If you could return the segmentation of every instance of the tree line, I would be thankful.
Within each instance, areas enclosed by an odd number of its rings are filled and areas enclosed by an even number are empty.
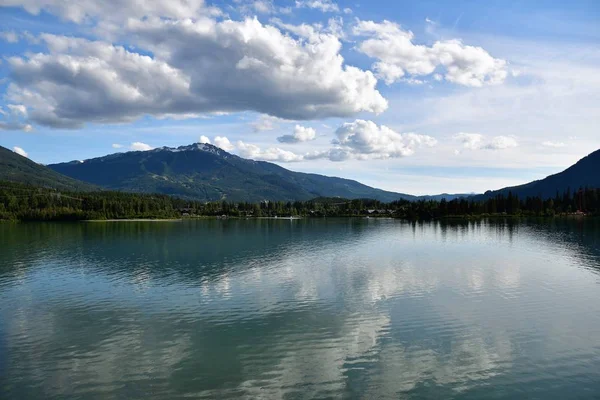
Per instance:
[[[149,218],[171,218],[213,216],[242,217],[321,217],[382,216],[418,220],[435,219],[453,217],[475,217],[500,215],[523,216],[549,216],[582,213],[600,216],[600,189],[581,188],[575,191],[568,190],[550,199],[535,197],[520,198],[510,192],[506,195],[502,194],[483,200],[476,200],[472,198],[414,201],[400,200],[388,203],[367,199],[348,200],[337,198],[319,198],[307,201],[284,202],[280,201],[264,201],[257,203],[220,201],[216,202],[201,202],[163,195],[108,191],[90,192],[67,192],[15,183],[0,181],[0,220],[44,221],[59,220],[91,220]]]

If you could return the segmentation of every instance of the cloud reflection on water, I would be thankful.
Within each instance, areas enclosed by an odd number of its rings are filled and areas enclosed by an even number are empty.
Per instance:
[[[58,240],[39,230],[36,237],[44,241],[28,247],[0,236],[9,247],[2,260],[0,317],[9,381],[18,375],[28,382],[41,382],[40,392],[50,396],[102,393],[103,397],[196,395],[206,397],[279,398],[293,393],[307,397],[350,395],[363,398],[410,397],[425,393],[426,387],[437,387],[441,393],[469,393],[496,382],[520,382],[519,374],[530,372],[544,356],[549,363],[567,356],[576,371],[585,366],[584,357],[592,343],[575,329],[583,322],[588,332],[600,332],[599,316],[572,312],[598,294],[597,283],[590,279],[588,260],[598,260],[596,248],[564,244],[565,232],[540,234],[540,226],[406,224],[392,221],[315,223],[300,221],[299,225],[256,224],[252,221],[231,221],[220,225],[171,227],[156,231],[143,228],[61,226],[50,228]],[[570,294],[555,306],[556,293]],[[21,259],[11,268],[6,261]],[[563,281],[566,268],[571,279]]]

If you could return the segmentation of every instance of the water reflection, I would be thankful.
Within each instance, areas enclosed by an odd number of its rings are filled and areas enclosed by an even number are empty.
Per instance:
[[[200,397],[293,398],[342,397],[365,398],[482,397],[513,398],[534,390],[548,398],[600,390],[600,307],[597,275],[600,257],[600,230],[597,221],[516,221],[412,224],[393,221],[338,220],[268,221],[194,221],[178,223],[43,224],[0,225],[0,355],[0,390],[9,397],[154,398]]]

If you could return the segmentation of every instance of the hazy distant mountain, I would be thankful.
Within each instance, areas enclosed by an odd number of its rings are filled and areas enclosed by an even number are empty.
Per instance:
[[[97,190],[98,188],[87,183],[81,182],[66,176],[62,175],[47,167],[36,163],[10,150],[0,146],[0,180],[16,182],[61,190],[78,191]]]
[[[600,149],[584,158],[564,171],[541,180],[534,181],[530,183],[518,186],[504,188],[499,190],[492,191],[488,191],[482,195],[472,197],[477,200],[490,198],[502,193],[506,195],[510,192],[519,196],[519,198],[525,198],[529,196],[539,196],[547,199],[555,196],[557,191],[561,194],[569,188],[572,192],[586,187],[593,188],[600,188]]]
[[[351,180],[290,171],[272,163],[249,160],[233,155],[213,145],[196,143],[191,145],[174,148],[164,147],[149,151],[139,151],[114,154],[89,160],[49,165],[53,170],[73,178],[98,185],[110,189],[151,193],[161,193],[209,201],[220,200],[257,202],[264,199],[285,201],[308,200],[316,197],[371,198],[386,202],[402,199],[414,200],[415,196],[376,189]]]
[[[460,198],[468,198],[476,195],[475,193],[463,194],[455,194],[441,193],[443,194],[435,195],[428,195],[418,196],[419,201],[420,200],[427,200],[440,201],[443,199],[449,201]]]

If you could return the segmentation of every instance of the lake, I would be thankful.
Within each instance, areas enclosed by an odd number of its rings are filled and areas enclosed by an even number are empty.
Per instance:
[[[54,223],[0,224],[0,399],[167,399],[190,398],[302,399],[325,398],[389,399],[535,399],[598,398],[600,394],[600,221],[595,219],[411,223],[391,220],[363,219],[303,220],[209,220],[166,222]]]

